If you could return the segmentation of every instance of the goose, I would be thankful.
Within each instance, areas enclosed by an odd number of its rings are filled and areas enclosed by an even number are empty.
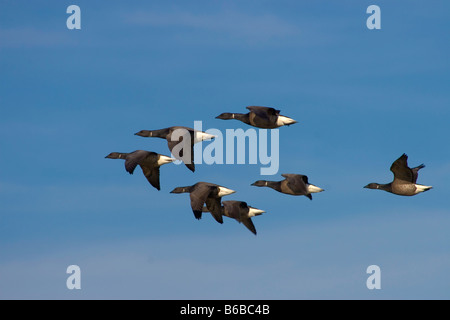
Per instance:
[[[294,174],[281,174],[286,180],[278,181],[273,181],[259,180],[253,183],[252,186],[263,187],[268,187],[273,189],[279,192],[291,195],[297,195],[295,196],[303,195],[307,197],[312,201],[312,193],[316,193],[324,191],[324,189],[318,187],[308,182],[308,178],[306,175]]]
[[[135,168],[139,165],[142,170],[144,175],[152,186],[158,190],[160,190],[160,166],[171,162],[176,159],[163,155],[154,152],[142,150],[138,150],[128,153],[112,152],[104,158],[115,159],[121,159],[125,160],[125,168],[128,173],[133,174]]]
[[[236,191],[220,186],[216,184],[205,182],[199,182],[191,186],[181,187],[177,187],[172,190],[171,193],[190,193],[190,197],[191,205],[192,210],[196,219],[200,220],[202,216],[202,212],[204,204],[206,204],[206,206],[213,216],[218,223],[223,223],[221,208],[221,197],[232,194],[236,192]]]
[[[285,125],[289,126],[298,122],[286,116],[280,115],[280,111],[270,107],[254,106],[249,106],[245,107],[250,111],[246,114],[238,113],[223,113],[215,118],[225,120],[235,119],[243,122],[249,125],[260,128],[267,129],[272,129],[280,127]]]
[[[390,183],[386,184],[370,183],[363,188],[383,190],[397,195],[406,196],[413,196],[426,191],[432,189],[432,186],[428,186],[417,184],[416,183],[418,176],[418,171],[426,166],[423,164],[413,168],[409,168],[407,163],[408,157],[405,153],[393,162],[390,168],[394,175],[394,180]]]
[[[265,212],[265,211],[249,206],[245,201],[239,201],[232,200],[228,201],[223,201],[221,208],[221,215],[234,219],[240,223],[243,223],[252,233],[256,235],[257,233],[256,229],[251,219],[253,217],[260,215]],[[203,207],[203,212],[209,212],[208,208]]]
[[[194,144],[198,142],[215,138],[215,136],[204,132],[181,126],[174,126],[157,130],[142,130],[134,134],[143,137],[154,137],[166,139],[168,143],[168,147],[172,154],[175,158],[184,162],[187,168],[193,172],[195,171],[194,158]],[[190,142],[188,146],[190,148],[186,153],[182,141],[189,136],[188,141]],[[180,144],[180,146],[176,146]]]

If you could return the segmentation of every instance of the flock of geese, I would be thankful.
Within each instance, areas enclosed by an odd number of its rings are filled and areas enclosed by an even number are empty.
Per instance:
[[[160,190],[160,166],[177,160],[183,160],[183,149],[178,153],[173,152],[176,145],[183,141],[183,137],[174,135],[177,130],[182,129],[190,136],[190,161],[183,161],[187,168],[193,172],[195,171],[194,158],[194,144],[200,141],[214,139],[213,135],[187,127],[175,126],[158,130],[142,130],[134,134],[143,137],[155,137],[167,140],[169,150],[174,158],[150,151],[138,150],[128,153],[112,152],[105,158],[125,160],[125,170],[132,175],[135,169],[139,165],[148,181],[155,189]],[[179,187],[172,190],[173,194],[190,193],[190,204],[196,219],[201,219],[203,212],[209,212],[218,223],[223,223],[223,216],[234,219],[246,226],[253,234],[257,233],[251,218],[260,215],[265,211],[250,206],[244,201],[222,201],[222,197],[235,193],[235,191],[213,183],[205,182],[199,182],[191,186]],[[392,163],[390,169],[394,175],[393,181],[386,184],[370,183],[363,188],[383,190],[400,196],[413,196],[419,193],[430,190],[431,186],[416,184],[419,170],[426,167],[422,164],[411,169],[407,164],[408,156],[404,154]],[[235,119],[254,127],[266,129],[272,129],[297,123],[298,122],[286,116],[280,115],[280,111],[270,107],[254,106],[248,106],[249,113],[223,113],[215,118],[226,120]],[[281,193],[297,196],[305,196],[312,200],[312,194],[324,191],[323,189],[309,183],[308,176],[300,174],[282,174],[283,181],[273,181],[259,180],[253,183],[252,186],[271,188]]]

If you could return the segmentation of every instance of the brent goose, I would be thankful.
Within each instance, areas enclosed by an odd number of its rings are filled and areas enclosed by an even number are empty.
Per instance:
[[[251,219],[253,217],[260,215],[265,212],[265,211],[249,206],[248,206],[246,202],[240,201],[236,201],[232,200],[230,201],[223,201],[222,204],[221,211],[222,215],[236,220],[240,223],[243,223],[252,233],[257,234],[256,229]],[[209,210],[204,207],[202,212],[209,212]]]
[[[286,180],[278,181],[271,181],[259,180],[253,183],[252,186],[265,187],[269,187],[279,192],[291,195],[303,195],[307,197],[312,201],[312,193],[316,193],[324,191],[324,190],[316,186],[309,183],[307,175],[293,174],[281,174]]]
[[[171,193],[190,193],[191,208],[192,208],[194,215],[196,219],[201,219],[203,207],[205,203],[208,210],[219,223],[223,223],[221,208],[221,197],[231,194],[236,192],[235,191],[216,184],[204,182],[199,182],[191,186],[183,187],[178,187],[172,190]]]
[[[239,120],[245,123],[255,127],[267,129],[272,129],[280,127],[286,125],[290,125],[298,122],[286,116],[280,115],[280,111],[270,107],[254,106],[248,106],[247,109],[251,111],[245,114],[239,113],[223,113],[216,117],[218,119],[228,120],[233,119]]]
[[[209,140],[216,137],[201,131],[195,130],[191,128],[180,126],[173,126],[164,129],[154,130],[142,130],[134,134],[143,137],[155,137],[165,139],[167,140],[169,149],[172,153],[175,158],[184,162],[187,168],[193,172],[195,171],[194,158],[194,149],[193,147],[195,143],[205,140]],[[188,135],[190,144],[186,146],[189,148],[186,152],[183,143],[185,137],[187,138]],[[178,144],[179,146],[175,148]]]
[[[141,150],[137,150],[130,153],[125,153],[113,152],[104,158],[115,159],[121,159],[125,160],[125,170],[132,175],[137,165],[141,166],[143,173],[151,185],[156,189],[160,190],[160,166],[171,162],[175,160],[175,159],[153,152]]]
[[[390,169],[394,175],[394,180],[390,183],[386,184],[370,183],[363,188],[373,189],[377,189],[386,191],[397,195],[408,196],[413,196],[419,193],[430,190],[433,187],[422,185],[416,184],[417,179],[419,170],[426,166],[422,164],[414,168],[409,168],[407,163],[408,157],[405,153],[399,158],[393,162]]]

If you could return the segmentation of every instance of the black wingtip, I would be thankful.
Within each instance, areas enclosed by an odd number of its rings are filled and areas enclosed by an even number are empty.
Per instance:
[[[200,220],[202,217],[202,211],[198,210],[193,210],[194,215],[197,220]]]

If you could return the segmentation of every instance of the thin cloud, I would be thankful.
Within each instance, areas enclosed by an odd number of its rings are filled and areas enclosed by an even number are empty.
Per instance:
[[[6,290],[0,291],[0,298],[6,299],[19,298],[60,298],[113,299],[117,298],[156,299],[246,299],[304,299],[443,298],[448,296],[448,270],[450,263],[446,250],[448,217],[448,212],[442,211],[428,212],[409,212],[406,220],[404,214],[395,212],[380,213],[368,212],[360,218],[349,218],[335,221],[289,226],[268,232],[258,239],[250,238],[244,233],[218,237],[214,235],[176,236],[165,237],[157,236],[136,237],[125,241],[104,241],[73,243],[63,249],[53,250],[37,255],[22,255],[0,262],[0,286]],[[82,271],[82,289],[77,294],[64,287],[67,276],[65,270],[69,264],[78,264]],[[365,287],[367,276],[366,269],[369,264],[378,264],[382,271],[382,289],[376,295]],[[419,237],[428,228],[432,236]],[[399,229],[408,231],[399,238]],[[429,288],[439,288],[435,292]],[[234,250],[222,250],[230,247]]]
[[[19,28],[0,29],[0,48],[11,48],[44,47],[49,47],[58,45],[75,45],[77,44],[72,38],[68,37],[63,32],[57,31],[42,30],[28,27],[21,27]]]
[[[126,23],[142,26],[149,26],[163,28],[177,27],[186,30],[190,30],[211,32],[238,38],[251,38],[259,41],[264,40],[281,37],[291,36],[300,33],[297,26],[272,14],[252,15],[231,11],[203,14],[184,11],[164,12],[148,12],[135,12],[126,14],[124,19]]]

